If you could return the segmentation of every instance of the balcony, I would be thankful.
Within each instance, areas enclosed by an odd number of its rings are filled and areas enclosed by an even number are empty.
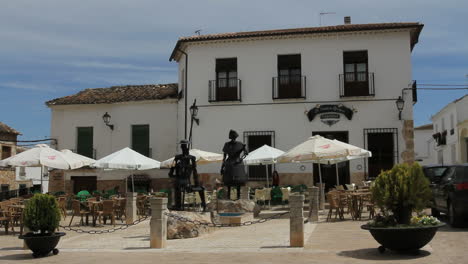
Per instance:
[[[340,97],[368,96],[375,96],[374,83],[374,73],[366,72],[348,72],[350,73],[341,74],[339,75],[340,87]]]
[[[273,77],[272,84],[272,96],[273,100],[280,99],[306,99],[306,76],[296,75],[285,75],[283,76]]]
[[[236,101],[241,101],[242,96],[241,95],[241,80],[236,78],[219,78],[216,80],[209,80],[209,88],[208,101],[211,102]]]

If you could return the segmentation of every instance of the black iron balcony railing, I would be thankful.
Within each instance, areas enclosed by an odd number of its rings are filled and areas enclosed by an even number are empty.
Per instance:
[[[277,99],[281,99],[306,98],[306,76],[296,75],[282,75],[284,76],[273,77],[272,82],[272,96],[273,100]]]
[[[340,97],[365,96],[375,96],[374,81],[374,73],[368,72],[351,72],[339,75],[340,87]]]
[[[209,80],[209,91],[208,100],[209,102],[232,101],[241,101],[242,97],[241,90],[241,80],[236,78],[219,78],[216,80]]]

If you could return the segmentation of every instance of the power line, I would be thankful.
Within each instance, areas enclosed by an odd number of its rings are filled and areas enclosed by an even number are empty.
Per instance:
[[[47,139],[31,140],[12,140],[4,139],[0,139],[0,141],[7,142],[13,142],[17,143],[20,142],[27,143],[36,142],[53,141],[54,141],[56,144],[57,140],[53,138],[47,138]]]
[[[459,88],[457,87],[458,88],[450,87],[418,87],[415,89],[420,90],[446,90],[444,91],[451,90],[468,90],[468,87]]]
[[[458,86],[467,87],[468,85],[466,84],[419,84],[418,82],[418,85],[425,86]]]

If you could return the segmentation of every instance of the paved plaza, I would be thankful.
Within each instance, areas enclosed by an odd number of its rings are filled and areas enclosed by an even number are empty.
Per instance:
[[[76,233],[69,230],[59,243],[60,255],[37,259],[33,259],[30,252],[22,249],[22,240],[12,235],[0,235],[0,263],[98,263],[210,263],[374,263],[378,262],[391,263],[462,263],[468,257],[468,253],[463,245],[468,241],[468,229],[454,229],[447,226],[441,229],[431,243],[423,248],[420,255],[399,255],[388,251],[383,254],[377,252],[377,244],[368,232],[360,229],[360,225],[366,221],[353,221],[349,220],[332,222],[325,222],[325,216],[321,215],[320,223],[306,223],[305,228],[306,244],[304,248],[289,248],[289,222],[287,218],[277,219],[251,226],[223,228],[197,238],[187,239],[169,240],[167,249],[149,249],[149,221],[147,220],[135,226],[108,234],[101,234],[97,235]],[[105,228],[111,227],[107,224]]]

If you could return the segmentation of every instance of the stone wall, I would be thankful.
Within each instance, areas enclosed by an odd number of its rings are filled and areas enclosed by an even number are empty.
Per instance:
[[[26,187],[31,187],[33,183],[29,180],[21,181],[16,181],[16,177],[15,170],[13,169],[7,168],[9,169],[0,169],[0,185],[3,184],[8,184],[9,186],[9,190],[14,190],[19,189],[19,185],[22,184],[26,184]]]
[[[56,193],[54,192],[64,191],[64,175],[63,170],[53,170],[49,172],[49,185],[48,189],[50,193]]]
[[[355,173],[351,173],[350,180],[351,183],[354,183],[359,186],[363,186],[363,181],[365,181],[365,173],[363,172],[353,172]]]
[[[401,152],[401,157],[404,163],[409,163],[409,164],[413,163],[415,158],[414,143],[414,121],[412,120],[404,120],[403,130],[402,133],[405,144],[405,150]]]

